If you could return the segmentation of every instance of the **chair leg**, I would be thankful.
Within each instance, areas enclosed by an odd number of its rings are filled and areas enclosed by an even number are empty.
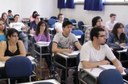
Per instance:
[[[10,78],[8,78],[8,84],[12,84],[10,82]]]

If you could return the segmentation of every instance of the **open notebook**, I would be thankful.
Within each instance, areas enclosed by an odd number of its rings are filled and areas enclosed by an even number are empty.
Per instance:
[[[112,65],[99,65],[99,68],[106,69],[116,69],[116,67]],[[122,75],[126,75],[125,71],[124,70],[122,74],[121,72]]]
[[[63,52],[61,53],[68,56],[72,56],[80,54],[79,53],[79,51],[74,51],[70,53],[67,52]]]

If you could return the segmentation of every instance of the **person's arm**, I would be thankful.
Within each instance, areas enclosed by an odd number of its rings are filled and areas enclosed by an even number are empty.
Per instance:
[[[122,65],[118,59],[114,59],[113,61],[112,59],[112,62],[117,69],[118,71],[122,73],[124,69],[123,69]]]
[[[78,40],[76,43],[75,41],[75,45],[79,51],[81,49],[81,45]]]
[[[109,38],[107,40],[107,44],[111,47],[119,47],[119,45],[114,42],[114,39],[117,38],[113,35],[115,34],[110,33]]]
[[[11,57],[6,56],[6,58],[4,55],[7,47],[6,42],[7,41],[4,41],[0,42],[0,61],[5,61],[9,59]]]
[[[103,60],[101,61],[93,62],[85,61],[81,61],[82,64],[84,68],[95,68],[99,66],[100,65],[106,65],[111,63],[107,60]]]
[[[69,52],[69,53],[73,51],[70,49],[64,49],[57,47],[57,43],[55,42],[53,42],[52,47],[52,52],[56,53],[61,52]]]
[[[20,53],[19,56],[26,56],[26,52],[23,42],[19,40],[18,43]]]

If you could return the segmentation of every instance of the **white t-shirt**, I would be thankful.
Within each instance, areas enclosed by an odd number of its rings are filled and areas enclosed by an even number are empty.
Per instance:
[[[109,28],[107,29],[112,30],[114,26],[117,22],[118,21],[114,21],[114,23],[110,22],[112,21],[107,21],[106,24],[106,28]]]
[[[12,22],[14,23],[10,23],[10,27],[13,28],[14,28],[18,31],[22,31],[21,30],[25,25],[21,22]]]
[[[62,23],[64,22],[56,22],[55,25],[55,29],[59,30],[59,32],[62,32],[63,31],[62,27]]]
[[[92,41],[89,41],[85,43],[82,47],[80,51],[80,62],[78,68],[83,68],[82,63],[81,65],[81,61],[87,61],[94,62],[104,60],[106,56],[110,61],[111,61],[117,58],[115,56],[107,44],[103,45],[100,46],[100,50],[96,50],[93,46]]]

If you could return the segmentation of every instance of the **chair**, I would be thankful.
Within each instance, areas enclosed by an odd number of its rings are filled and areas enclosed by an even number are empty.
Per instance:
[[[120,72],[115,69],[107,69],[109,70],[104,70],[104,71],[100,73],[98,80],[98,84],[124,84],[122,74],[121,76]]]
[[[56,20],[54,19],[49,19],[48,22],[49,27],[52,27],[56,22]]]
[[[79,30],[74,30],[71,32],[77,36],[78,35],[83,35],[83,31],[78,29]]]
[[[31,77],[33,69],[32,68],[32,63],[27,57],[21,56],[15,56],[7,60],[5,64],[5,68],[6,74],[9,79],[15,79],[13,80],[27,77],[29,77],[29,81],[31,81]],[[8,80],[9,84],[10,84],[10,80]]]
[[[83,21],[78,21],[78,28],[83,31],[84,31],[84,25],[83,27],[84,23]]]

